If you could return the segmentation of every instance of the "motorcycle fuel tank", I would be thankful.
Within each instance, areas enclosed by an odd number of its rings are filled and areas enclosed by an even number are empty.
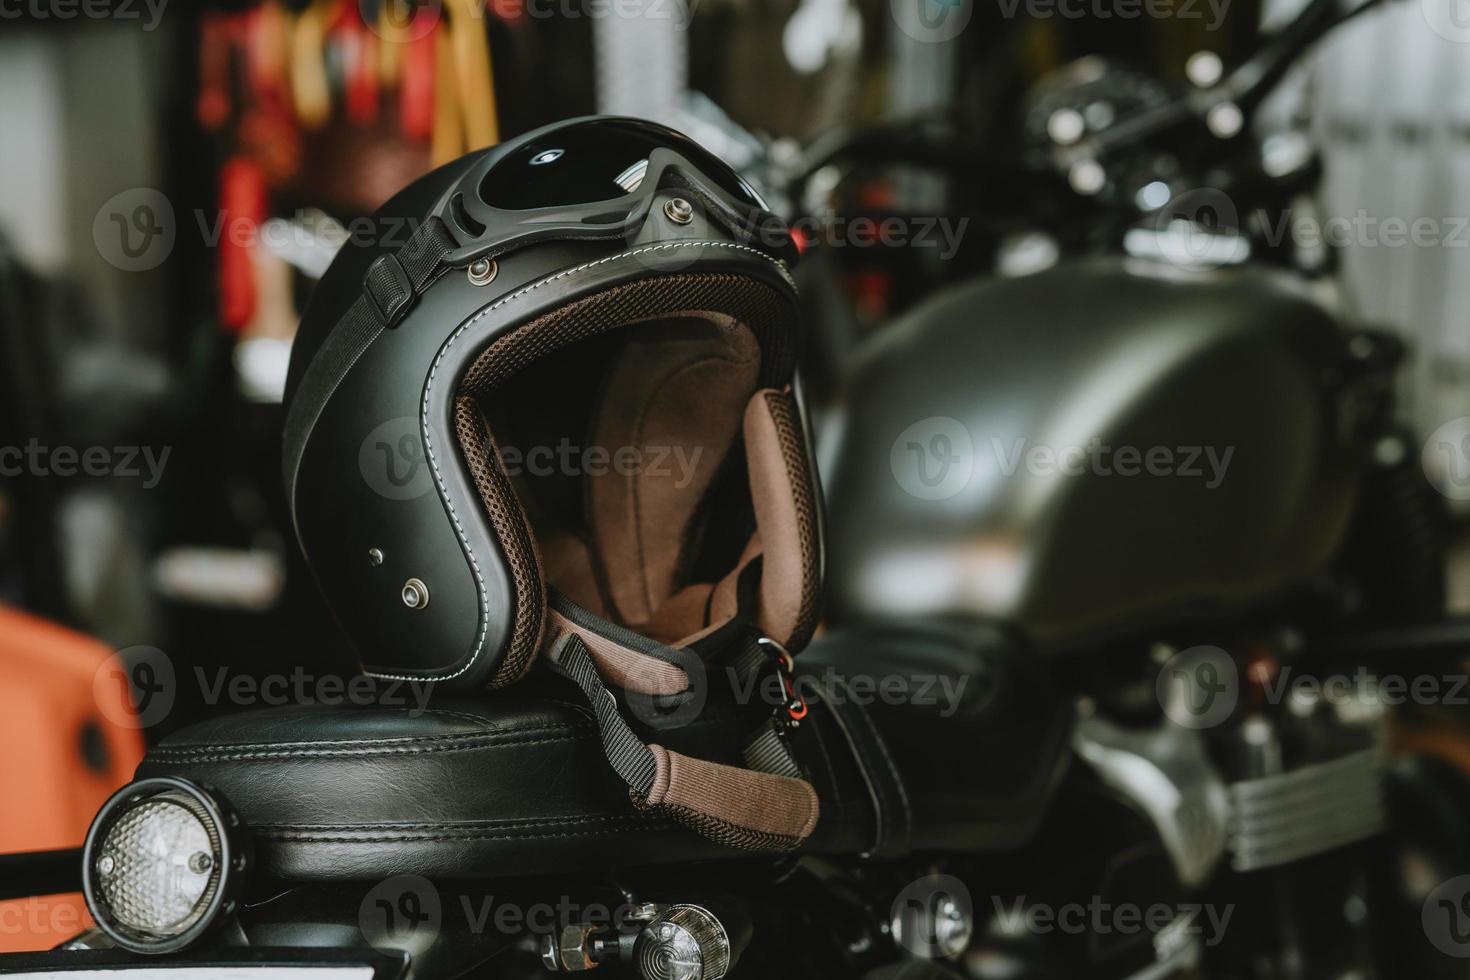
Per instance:
[[[858,355],[821,451],[829,508],[828,612],[833,622],[909,616],[968,616],[1015,621],[1044,646],[1064,646],[1267,600],[1308,577],[1328,563],[1345,532],[1365,451],[1353,434],[1352,401],[1342,379],[1348,362],[1345,337],[1332,316],[1289,277],[1254,269],[1191,272],[1129,260],[1096,259],[1017,279],[989,280],[953,289],[905,315]]]

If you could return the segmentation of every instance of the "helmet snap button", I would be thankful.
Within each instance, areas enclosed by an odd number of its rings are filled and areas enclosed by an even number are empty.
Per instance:
[[[673,198],[664,204],[664,211],[667,217],[676,224],[684,225],[691,223],[693,216],[693,208],[689,201],[682,198]]]
[[[495,279],[498,272],[498,265],[493,259],[482,258],[471,262],[467,269],[467,276],[470,283],[476,286],[482,286],[487,285]]]
[[[423,609],[429,604],[429,595],[428,588],[422,580],[415,578],[410,578],[402,587],[401,596],[405,605],[412,609]]]

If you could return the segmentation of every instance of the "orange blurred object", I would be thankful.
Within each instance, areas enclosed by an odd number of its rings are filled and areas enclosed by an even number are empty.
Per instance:
[[[92,817],[109,796],[128,781],[143,757],[144,744],[121,665],[107,645],[18,611],[0,608],[0,736],[6,745],[5,764],[0,766],[0,854],[81,847]],[[0,902],[0,952],[45,950],[91,926],[79,894]]]

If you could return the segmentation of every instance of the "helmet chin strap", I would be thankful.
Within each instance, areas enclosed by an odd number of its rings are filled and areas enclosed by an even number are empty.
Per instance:
[[[776,772],[740,768],[690,757],[640,740],[621,713],[616,699],[602,678],[581,635],[571,632],[564,634],[543,657],[551,670],[575,682],[589,700],[598,724],[608,762],[628,786],[631,799],[640,810],[674,820],[719,843],[740,849],[779,852],[795,850],[811,835],[820,816],[820,802],[809,781]],[[790,756],[772,755],[772,766],[789,770]]]

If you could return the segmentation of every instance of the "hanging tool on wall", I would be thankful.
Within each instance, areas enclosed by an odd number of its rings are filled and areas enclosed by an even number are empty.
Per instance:
[[[463,127],[466,149],[472,150],[490,146],[499,141],[498,122],[495,105],[493,76],[485,20],[485,12],[481,0],[445,0],[450,13],[449,28],[452,41],[463,116]]]
[[[455,57],[452,40],[447,33],[440,32],[434,36],[434,62],[433,111],[431,154],[432,165],[436,167],[456,158],[464,153],[463,117],[460,110]]]
[[[293,19],[289,27],[291,79],[296,118],[307,129],[318,128],[328,120],[331,110],[330,86],[325,49],[328,25],[338,0],[316,0],[306,5]]]

